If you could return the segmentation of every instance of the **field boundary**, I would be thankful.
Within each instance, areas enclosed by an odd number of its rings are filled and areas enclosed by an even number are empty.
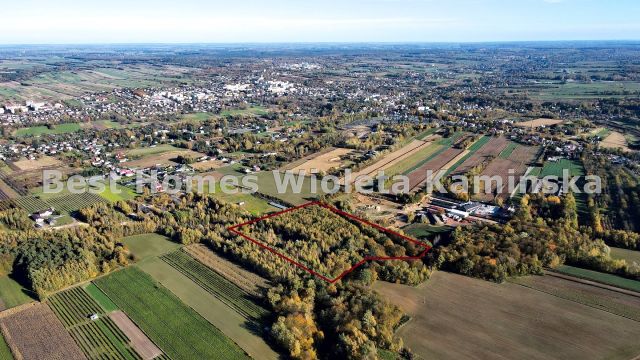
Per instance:
[[[251,242],[300,268],[321,279],[329,283],[335,283],[368,261],[411,260],[418,260],[424,257],[432,247],[425,243],[363,219],[338,209],[320,201],[313,201],[294,207],[289,208],[278,212],[269,214],[246,222],[229,227],[229,231]],[[239,231],[238,229],[261,221],[293,211],[311,206],[319,206],[339,215],[372,227],[386,234],[396,236],[424,248],[422,252],[415,256],[401,256],[391,257],[367,256],[336,277],[332,279],[323,275],[292,259],[286,255],[281,253],[276,249]]]

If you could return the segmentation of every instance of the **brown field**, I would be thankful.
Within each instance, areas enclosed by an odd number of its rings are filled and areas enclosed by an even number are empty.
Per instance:
[[[150,360],[163,354],[163,353],[123,312],[118,310],[109,314],[109,316],[117,326],[130,340],[130,346],[145,360]]]
[[[290,164],[282,168],[281,170],[289,170],[295,173],[303,171],[307,174],[322,172],[327,172],[333,168],[340,169],[344,164],[341,158],[346,155],[351,153],[354,150],[342,148],[331,148],[304,158],[302,162],[298,161]],[[312,171],[314,169],[317,171]]]
[[[506,199],[510,194],[507,187],[510,168],[514,170],[513,176],[517,179],[525,174],[528,168],[528,164],[533,161],[538,151],[538,147],[525,146],[519,145],[512,153],[508,159],[497,158],[490,162],[480,175],[487,176],[501,176],[503,185],[501,189],[497,189],[496,183],[492,181],[490,193],[484,193],[484,185],[481,186],[481,192],[475,196],[478,200],[488,202],[493,201],[496,196]]]
[[[27,159],[16,161],[10,164],[17,170],[20,171],[27,171],[40,169],[44,168],[61,166],[63,164],[58,160],[49,156],[42,156],[35,160],[29,160]]]
[[[501,136],[502,137],[494,137],[456,168],[452,175],[465,174],[475,167],[481,165],[490,159],[496,158],[502,152],[509,142],[505,137]]]
[[[607,137],[600,142],[600,146],[606,148],[610,148],[615,149],[620,148],[625,151],[630,151],[627,145],[627,141],[623,134],[616,132],[611,132]]]
[[[414,140],[407,145],[384,156],[380,159],[372,164],[352,174],[351,178],[354,182],[358,176],[375,176],[378,171],[384,170],[411,156],[425,147],[431,145],[431,142],[437,138],[431,136],[431,141],[427,142],[419,140]],[[345,179],[343,177],[340,181],[341,184],[344,184]]]
[[[633,292],[625,293],[619,291],[608,289],[604,286],[599,285],[595,286],[585,283],[583,280],[566,276],[559,277],[554,274],[550,276],[531,276],[519,278],[509,279],[509,282],[533,289],[541,292],[572,301],[588,306],[595,307],[614,314],[640,322],[640,295],[633,295]]]
[[[640,344],[637,340],[640,333],[640,323],[615,314],[511,283],[499,284],[438,271],[426,283],[416,287],[380,282],[374,283],[374,289],[408,313],[413,318],[397,331],[406,345],[421,357],[432,359],[631,359],[640,354]]]
[[[146,168],[158,165],[165,166],[173,166],[178,164],[173,160],[181,155],[183,156],[199,158],[205,155],[191,150],[184,150],[179,150],[169,151],[157,154],[146,156],[140,159],[126,162],[124,165],[134,168]]]
[[[560,124],[564,122],[564,120],[554,119],[542,118],[537,119],[528,121],[515,123],[514,125],[520,127],[531,127],[550,126]]]
[[[222,161],[213,159],[214,160],[210,160],[199,162],[194,163],[190,165],[192,168],[198,171],[208,171],[216,169],[221,167],[225,165]]]
[[[423,185],[423,184],[427,178],[427,171],[432,170],[435,177],[436,172],[456,158],[464,151],[456,148],[450,148],[445,150],[407,175],[409,179],[409,187],[411,192],[413,192]]]
[[[87,359],[62,324],[48,306],[42,303],[33,303],[0,319],[0,327],[7,343],[16,358],[28,360],[50,359],[61,360]]]
[[[203,245],[195,244],[184,248],[185,251],[200,262],[218,273],[248,293],[257,297],[261,297],[261,289],[270,287],[268,281],[260,276],[250,271],[246,270],[240,266],[218,255]]]
[[[14,199],[20,196],[20,195],[3,180],[0,177],[0,200],[3,200]]]

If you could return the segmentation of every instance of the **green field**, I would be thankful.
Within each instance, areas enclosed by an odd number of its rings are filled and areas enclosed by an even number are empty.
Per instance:
[[[104,309],[84,290],[80,287],[76,287],[56,294],[47,299],[51,308],[89,359],[96,359],[111,358],[136,360],[140,358],[135,351],[129,345],[129,340],[106,314]],[[88,319],[93,314],[99,315],[99,320]]]
[[[640,264],[640,250],[632,250],[620,248],[610,247],[611,252],[610,253],[611,257],[615,259],[621,259],[625,261],[630,264],[634,262]]]
[[[229,337],[254,359],[259,360],[269,360],[279,358],[278,354],[267,344],[262,336],[262,328],[254,321],[248,320],[234,309],[206,290],[201,287],[175,268],[159,258],[155,257],[135,265],[150,275],[163,286],[174,294],[185,304],[194,310]]]
[[[138,195],[134,190],[128,187],[116,184],[116,188],[121,192],[117,193],[111,190],[109,186],[105,186],[105,190],[99,194],[103,198],[110,202],[122,201],[126,201],[130,200],[134,198]]]
[[[168,144],[161,144],[163,145],[158,145],[151,147],[147,147],[132,149],[127,151],[127,155],[134,157],[141,157],[146,156],[155,155],[171,151],[176,151],[185,150],[173,146]]]
[[[212,113],[198,112],[200,113],[196,113],[184,114],[180,116],[180,121],[195,122],[200,122],[205,121],[215,116],[216,115],[210,114]]]
[[[10,349],[1,333],[0,334],[0,360],[12,360],[13,356]]]
[[[405,234],[420,239],[428,239],[434,235],[439,234],[450,232],[454,228],[447,226],[436,226],[428,224],[417,223],[413,223],[402,228]]]
[[[98,288],[92,283],[90,283],[84,287],[85,292],[87,292],[100,306],[103,309],[108,313],[114,311],[119,310],[117,306]]]
[[[220,112],[220,115],[226,117],[230,116],[247,115],[265,115],[269,112],[263,107],[259,106],[253,106],[246,109],[234,109],[224,110]]]
[[[55,195],[55,196],[48,194],[44,196],[44,199],[34,196],[25,196],[13,200],[19,207],[23,208],[26,212],[31,213],[44,210],[52,207],[62,213],[76,211],[80,209],[88,207],[97,203],[103,202],[107,201],[104,198],[96,194],[86,192],[79,194],[72,194],[68,193],[64,195]]]
[[[518,146],[518,144],[513,142],[509,142],[507,146],[500,152],[499,157],[504,159],[508,159],[509,157]]]
[[[248,358],[241,349],[222,333],[196,312],[182,303],[178,298],[165,288],[154,281],[149,275],[134,267],[130,267],[124,270],[118,271],[95,281],[96,285],[108,295],[150,338],[157,345],[170,357],[175,360],[206,359],[239,359]]]
[[[584,269],[566,265],[563,265],[553,270],[561,273],[593,281],[634,291],[640,292],[640,281],[636,281],[618,276],[610,274]]]
[[[123,238],[122,242],[126,245],[130,252],[140,259],[145,259],[150,257],[157,256],[176,250],[180,245],[161,235],[153,233],[137,235]]]
[[[0,299],[4,305],[5,308],[10,308],[15,307],[35,300],[30,296],[31,292],[25,288],[20,284],[9,276],[7,275],[2,275],[0,278]]]
[[[15,131],[15,136],[19,137],[32,136],[38,136],[47,134],[62,134],[75,132],[81,130],[80,124],[76,123],[66,123],[64,124],[56,124],[51,130],[46,126],[37,126],[19,129]]]
[[[285,186],[285,192],[281,194],[277,188],[276,177],[271,170],[252,174],[253,175],[257,176],[258,192],[277,198],[281,199],[289,203],[296,205],[300,205],[316,198],[317,196],[322,194],[322,190],[320,184],[320,179],[317,180],[317,194],[312,194],[311,187],[311,177],[304,177],[300,180],[302,184],[300,193],[294,194],[292,182],[290,182],[288,186]],[[280,178],[283,184],[285,183],[285,174],[279,171]],[[298,175],[294,175],[293,182],[297,183]]]
[[[559,159],[557,162],[546,161],[542,170],[539,176],[541,177],[552,176],[562,177],[564,169],[568,169],[571,176],[584,176],[584,169],[582,165],[579,161],[566,159]]]
[[[182,273],[208,292],[218,298],[244,316],[250,318],[258,320],[268,314],[268,311],[251,299],[248,293],[247,293],[208,267],[199,262],[183,251],[179,250],[162,256],[163,260]]]
[[[57,210],[61,212],[71,212],[91,206],[101,202],[106,201],[102,197],[96,194],[86,192],[79,194],[72,194],[55,197],[47,199],[46,202],[52,207]]]
[[[232,194],[224,193],[221,188],[219,182],[216,182],[215,191],[209,194],[215,198],[231,204],[236,204],[250,213],[254,215],[260,215],[278,210],[278,209],[268,204],[268,202],[258,197],[248,193],[242,193],[239,189],[237,194]],[[244,205],[238,205],[243,201]],[[205,192],[209,191],[205,188]]]

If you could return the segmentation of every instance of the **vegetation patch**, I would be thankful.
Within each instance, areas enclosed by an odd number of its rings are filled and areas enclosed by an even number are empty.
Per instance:
[[[193,310],[185,305],[169,291],[151,279],[151,277],[135,267],[131,267],[95,281],[96,285],[103,291],[170,357],[175,360],[212,358],[221,359],[242,359],[247,357],[242,350],[222,333]]]

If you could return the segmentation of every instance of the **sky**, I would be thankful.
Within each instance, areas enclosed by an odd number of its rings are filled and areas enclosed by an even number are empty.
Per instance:
[[[171,43],[306,42],[474,42],[497,41],[612,40],[640,40],[640,0],[241,0],[231,1],[209,0],[82,0],[0,0],[0,44]]]

